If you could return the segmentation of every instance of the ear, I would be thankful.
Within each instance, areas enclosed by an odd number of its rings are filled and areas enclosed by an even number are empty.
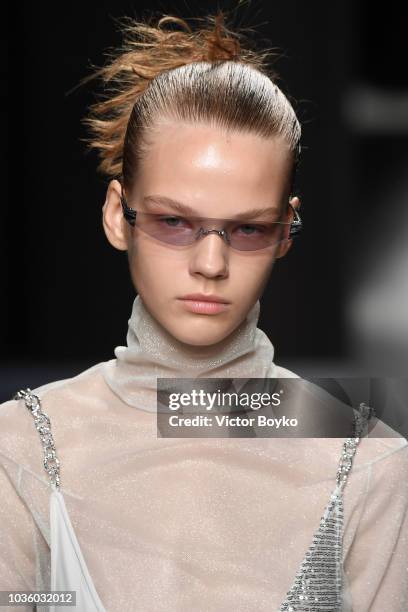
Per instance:
[[[122,188],[120,182],[117,180],[111,180],[108,186],[105,202],[102,209],[103,213],[103,227],[107,238],[111,245],[117,249],[124,251],[128,249],[127,236],[126,238],[125,225],[126,221],[124,220],[120,196],[121,198]]]
[[[293,243],[293,239],[291,239],[283,242],[279,245],[277,253],[275,258],[280,258],[286,255]],[[290,204],[296,209],[300,207],[300,200],[297,196],[289,199]],[[293,214],[292,209],[288,206],[287,212],[283,220],[286,221],[293,221]],[[289,235],[290,226],[287,226],[287,231],[286,235]]]

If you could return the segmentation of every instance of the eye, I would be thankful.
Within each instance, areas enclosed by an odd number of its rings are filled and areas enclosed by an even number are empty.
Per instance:
[[[164,217],[159,217],[159,222],[166,227],[172,228],[176,228],[189,227],[189,224],[187,220],[183,218],[175,216],[162,216]]]
[[[237,226],[234,231],[237,231],[242,234],[246,236],[250,236],[262,234],[266,232],[267,230],[266,226],[251,224],[242,224],[244,225]]]

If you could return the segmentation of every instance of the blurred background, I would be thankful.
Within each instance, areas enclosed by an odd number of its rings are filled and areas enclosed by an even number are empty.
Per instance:
[[[51,7],[45,3],[16,2],[2,39],[2,128],[8,144],[2,147],[3,222],[6,269],[2,277],[2,306],[0,402],[7,400],[18,389],[75,375],[93,364],[113,358],[114,347],[124,344],[134,295],[128,272],[126,254],[111,247],[104,236],[100,217],[108,182],[96,173],[97,154],[84,151],[85,128],[79,123],[98,88],[95,81],[68,94],[91,69],[90,64],[102,66],[107,49],[120,43],[121,37],[114,21],[116,17],[171,13],[187,18],[216,12],[219,7],[231,12],[231,24],[256,28],[258,44],[277,47],[283,56],[275,66],[281,78],[280,86],[292,99],[303,126],[303,151],[298,180],[305,230],[284,260],[278,260],[263,299],[259,324],[275,346],[276,362],[302,375],[399,377],[401,386],[408,373],[408,81],[405,27],[393,3],[375,5],[367,0],[309,4],[299,0],[242,2],[224,1],[200,3],[190,0],[168,2],[111,0],[98,2],[73,2]]]

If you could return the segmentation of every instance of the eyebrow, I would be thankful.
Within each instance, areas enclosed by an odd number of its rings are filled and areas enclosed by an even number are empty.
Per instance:
[[[199,213],[191,207],[187,205],[165,196],[153,195],[143,197],[143,203],[150,205],[165,205],[183,214],[200,217]],[[236,220],[246,219],[249,217],[254,218],[262,216],[264,214],[279,211],[279,207],[274,206],[270,207],[256,208],[248,209],[248,210],[228,218]]]

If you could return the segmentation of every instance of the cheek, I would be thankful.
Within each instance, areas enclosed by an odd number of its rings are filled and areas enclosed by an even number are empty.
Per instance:
[[[160,270],[157,265],[153,265],[149,258],[142,257],[140,253],[131,264],[131,274],[133,282],[138,292],[144,294],[153,292],[156,287],[160,286],[162,276]]]
[[[129,261],[130,270],[133,283],[137,290],[146,294],[157,295],[158,297],[174,290],[177,280],[183,278],[183,274],[188,266],[188,262],[172,257],[168,250],[162,248],[143,240],[139,240],[137,247],[133,251]]]

